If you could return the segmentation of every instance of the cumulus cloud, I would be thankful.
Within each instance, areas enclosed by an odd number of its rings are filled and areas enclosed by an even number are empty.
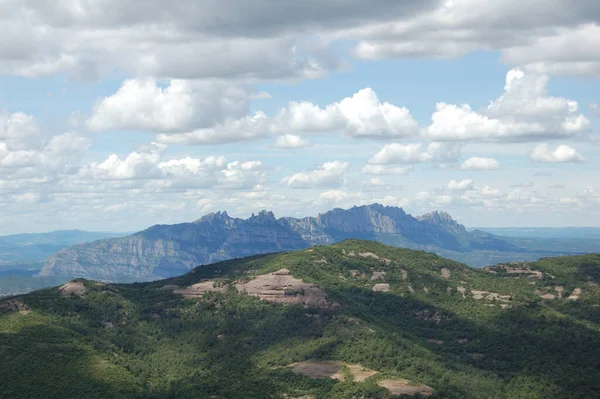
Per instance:
[[[411,18],[397,17],[389,21],[349,28],[345,31],[345,35],[358,41],[353,53],[359,58],[376,59],[413,56],[441,58],[456,58],[475,51],[499,50],[505,62],[512,65],[525,65],[526,70],[569,75],[600,75],[600,58],[596,52],[590,50],[598,47],[599,29],[597,14],[594,1],[582,1],[574,5],[563,0],[535,1],[524,4],[514,0],[503,1],[490,8],[490,3],[473,0],[439,2],[437,7]],[[546,13],[547,9],[562,10],[558,13]]]
[[[321,188],[319,187],[334,188],[344,185],[344,175],[349,167],[349,162],[335,161],[325,163],[316,169],[308,172],[301,172],[285,178],[281,181],[291,188]]]
[[[245,116],[249,109],[250,92],[241,87],[214,81],[194,81],[174,79],[169,81],[168,87],[163,88],[153,79],[130,79],[125,81],[115,94],[100,99],[96,104],[92,115],[87,121],[87,127],[93,130],[143,130],[163,132],[178,132],[211,127],[221,123],[228,119],[236,119]]]
[[[459,181],[455,180],[451,180],[447,185],[447,189],[451,191],[464,191],[473,189],[474,185],[473,184],[473,180],[471,179],[464,179]]]
[[[299,136],[290,134],[285,134],[287,135],[280,136],[276,138],[272,146],[273,148],[284,149],[291,149],[304,148],[310,146],[310,141]]]
[[[460,105],[438,103],[432,117],[432,123],[422,131],[424,135],[434,140],[463,141],[532,141],[556,138],[576,137],[588,131],[591,123],[584,115],[578,112],[578,102],[560,97],[552,97],[547,94],[548,76],[536,74],[525,74],[521,69],[514,69],[507,72],[504,92],[484,110],[476,111],[466,104]]]
[[[366,164],[361,168],[361,173],[367,175],[406,175],[412,170],[412,166],[404,166],[402,167],[398,166],[378,165]]]
[[[130,153],[122,159],[116,154],[111,155],[101,162],[92,162],[81,167],[72,183],[86,186],[94,182],[122,182],[123,186],[111,186],[118,188],[134,188],[145,187],[156,190],[167,188],[175,188],[179,190],[195,188],[214,188],[226,190],[235,189],[247,189],[266,182],[266,171],[261,161],[250,161],[242,162],[238,161],[228,162],[224,156],[210,156],[203,159],[188,157],[176,159],[162,160],[167,145],[156,143],[152,143]]]
[[[219,104],[215,105],[223,117],[218,120],[212,119],[213,125],[188,132],[170,133],[161,133],[157,135],[157,141],[169,144],[211,144],[250,140],[272,135],[278,135],[284,138],[276,138],[275,147],[290,148],[292,141],[297,144],[306,141],[299,136],[313,133],[340,132],[343,137],[381,139],[410,137],[419,133],[418,125],[408,110],[386,102],[381,103],[373,89],[365,88],[346,98],[322,108],[309,102],[290,102],[287,107],[282,108],[273,116],[267,116],[264,112],[258,111],[252,116],[247,115],[236,119],[233,115],[238,108],[227,109]],[[136,125],[140,129],[147,120],[147,116],[135,113]],[[166,107],[170,114],[175,107]],[[231,117],[225,118],[226,110]],[[223,103],[227,104],[230,100],[224,99]],[[166,121],[160,123],[169,124],[173,122]],[[149,103],[155,104],[156,100]]]
[[[454,144],[432,143],[425,146],[421,143],[402,144],[398,143],[391,143],[386,145],[369,160],[369,164],[376,165],[403,164],[415,164],[425,162],[440,162],[455,161],[460,155],[460,146]]]
[[[530,159],[535,162],[558,163],[578,163],[585,162],[585,159],[573,148],[567,145],[559,145],[553,148],[549,145],[545,143],[541,143],[534,148],[530,154]]]
[[[11,180],[27,178],[40,178],[49,181],[56,178],[61,174],[67,174],[76,172],[77,165],[90,144],[89,140],[75,133],[70,132],[52,136],[42,132],[33,116],[19,112],[10,114],[5,112],[0,112],[0,170],[1,174],[0,180]]]
[[[500,163],[493,158],[479,157],[470,157],[461,164],[460,169],[465,170],[481,171],[482,170],[496,170],[500,169]]]

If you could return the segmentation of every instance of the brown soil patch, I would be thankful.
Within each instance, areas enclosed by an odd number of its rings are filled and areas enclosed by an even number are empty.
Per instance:
[[[598,284],[592,281],[588,281],[586,284],[587,286],[592,287],[598,287]]]
[[[297,363],[290,365],[292,371],[296,374],[307,376],[311,378],[329,378],[344,381],[344,375],[342,367],[347,367],[354,381],[361,382],[374,375],[378,372],[365,368],[357,364],[349,364],[337,361],[306,361],[304,362]]]
[[[460,338],[462,339],[457,339],[456,342],[460,344],[468,343],[469,341],[469,339],[465,338]]]
[[[425,286],[424,285],[423,290],[425,293],[429,293],[429,288]]]
[[[567,299],[570,300],[578,300],[582,292],[581,288],[575,288],[571,294]]]
[[[372,276],[370,280],[372,281],[375,280],[379,279],[383,279],[386,274],[386,272],[384,271],[374,271]]]
[[[77,280],[73,280],[63,285],[58,289],[62,296],[65,297],[79,296],[80,297],[86,292],[86,288],[82,281]]]
[[[412,385],[408,380],[398,379],[387,379],[378,381],[377,384],[381,387],[388,389],[392,395],[413,395],[420,394],[426,396],[432,395],[434,390],[430,387],[425,385]]]
[[[376,292],[389,292],[390,290],[390,285],[387,283],[378,283],[373,286],[372,290]]]
[[[444,341],[443,340],[433,339],[426,339],[427,342],[434,343],[438,345],[440,345],[444,344]]]
[[[20,300],[16,299],[12,299],[5,302],[1,303],[0,304],[0,310],[3,310],[11,312],[18,312],[21,314],[27,314],[31,312],[31,309],[25,304]]]
[[[441,270],[441,274],[444,279],[449,279],[451,277],[451,273],[449,269],[445,268],[442,268]]]
[[[208,280],[190,286],[185,288],[178,288],[173,290],[173,293],[176,294],[182,295],[186,298],[197,298],[201,297],[208,292],[225,292],[227,289],[227,285],[222,281]]]
[[[555,295],[553,294],[548,293],[546,294],[540,295],[541,298],[546,299],[551,299],[549,300],[555,299]]]
[[[510,295],[504,295],[492,292],[483,291],[475,290],[471,290],[471,293],[474,299],[479,300],[483,299],[490,300],[508,302],[510,299]]]
[[[408,288],[409,291],[412,295],[415,291],[413,287],[409,285]]]
[[[244,283],[239,282],[235,285],[238,291],[250,295],[255,296],[265,301],[284,304],[300,304],[307,307],[326,309],[339,307],[339,304],[328,302],[324,291],[316,285],[307,283],[290,275],[288,269],[282,269],[276,272],[258,276],[254,279]]]

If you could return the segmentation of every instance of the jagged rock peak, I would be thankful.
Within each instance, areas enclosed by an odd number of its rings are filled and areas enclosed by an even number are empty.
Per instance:
[[[261,210],[256,216],[253,212],[252,214],[248,221],[257,222],[258,222],[276,221],[273,211]]]
[[[215,213],[211,212],[203,216],[199,219],[194,222],[197,223],[208,222],[221,221],[227,221],[231,219],[231,218],[227,213],[226,211],[220,212],[222,211],[218,211]]]
[[[417,220],[424,221],[429,221],[435,223],[451,224],[456,225],[458,224],[448,213],[441,211],[436,210],[431,212],[417,217]]]

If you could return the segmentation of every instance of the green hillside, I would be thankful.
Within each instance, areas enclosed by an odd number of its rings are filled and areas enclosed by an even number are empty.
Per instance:
[[[200,267],[181,277],[149,283],[122,285],[78,280],[62,286],[0,301],[0,398],[344,398],[428,397],[436,398],[600,398],[600,255],[588,255],[543,259],[537,262],[506,264],[478,270],[422,251],[394,248],[373,242],[348,240],[338,244],[285,253],[255,256]]]

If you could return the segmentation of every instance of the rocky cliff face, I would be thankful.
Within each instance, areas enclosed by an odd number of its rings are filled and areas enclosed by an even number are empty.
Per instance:
[[[437,248],[454,251],[467,251],[474,245],[481,249],[500,244],[501,240],[489,240],[489,234],[482,238],[480,231],[476,234],[469,233],[446,213],[435,212],[416,218],[407,214],[400,208],[376,204],[348,209],[335,209],[315,217],[276,219],[272,212],[263,211],[246,219],[232,218],[225,212],[211,213],[194,222],[171,225],[157,225],[127,237],[101,240],[64,249],[49,258],[39,276],[60,276],[81,277],[109,281],[147,280],[182,274],[199,265],[240,257],[264,253],[299,249],[318,244],[328,244],[350,238],[377,240],[394,245],[426,249]]]

